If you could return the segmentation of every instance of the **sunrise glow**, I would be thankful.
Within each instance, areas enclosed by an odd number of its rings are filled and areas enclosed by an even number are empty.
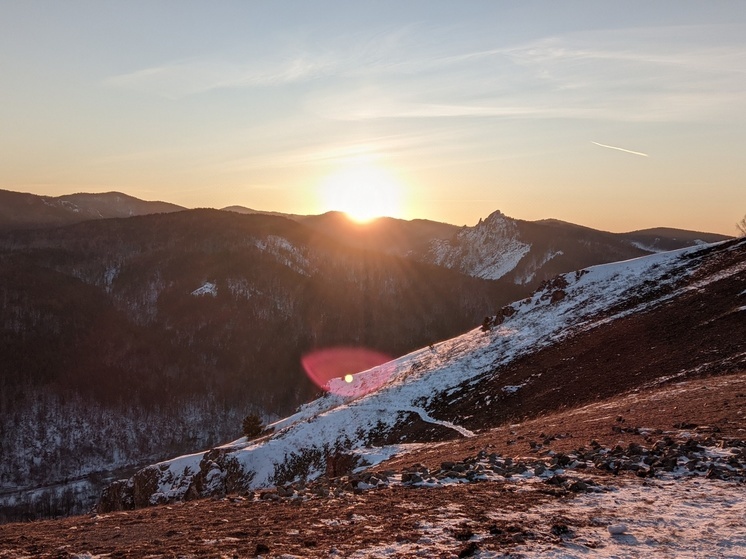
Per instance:
[[[364,223],[383,216],[394,217],[402,217],[402,202],[403,186],[393,174],[384,168],[368,163],[361,163],[347,166],[327,176],[323,181],[321,188],[321,194],[322,204],[326,211],[342,211],[355,221]]]

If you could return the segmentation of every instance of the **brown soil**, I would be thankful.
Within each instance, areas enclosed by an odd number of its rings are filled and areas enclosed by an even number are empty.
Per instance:
[[[484,534],[478,548],[506,552],[523,541],[562,545],[554,530],[564,519],[526,520],[508,525],[497,522],[488,514],[494,510],[527,512],[550,500],[563,499],[571,508],[573,494],[544,484],[518,484],[500,481],[456,485],[431,489],[396,486],[333,498],[315,498],[304,501],[285,500],[273,502],[234,496],[218,500],[203,500],[126,512],[0,526],[0,558],[33,557],[85,557],[85,553],[110,557],[276,557],[286,554],[299,557],[347,557],[355,551],[389,544],[408,545],[406,556],[432,556],[422,538],[422,526],[444,524],[436,556],[468,556],[474,543],[467,542],[470,532]],[[518,424],[502,426],[470,438],[429,446],[383,464],[381,468],[400,470],[417,462],[437,468],[443,460],[460,460],[484,449],[511,457],[530,456],[536,459],[548,450],[567,451],[586,445],[593,439],[606,446],[636,442],[646,446],[658,436],[686,432],[723,439],[744,439],[746,424],[746,370],[736,374],[667,384],[571,410],[564,410]],[[595,472],[594,477],[616,483],[620,478]],[[636,434],[634,427],[662,431],[654,434]]]
[[[684,431],[702,435],[713,434],[722,439],[746,439],[746,370],[736,374],[663,384],[644,392],[635,391],[613,398],[571,410],[562,410],[516,424],[507,424],[478,434],[473,438],[466,438],[441,444],[433,444],[385,463],[385,468],[399,469],[419,462],[433,469],[443,461],[472,456],[481,449],[512,457],[529,456],[535,458],[548,450],[567,452],[588,444],[592,439],[607,447],[635,443],[647,446],[661,434],[675,434]],[[643,429],[642,433],[636,435],[635,428]]]

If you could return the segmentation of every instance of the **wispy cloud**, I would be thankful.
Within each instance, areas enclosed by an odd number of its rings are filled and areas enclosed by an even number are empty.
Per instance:
[[[264,61],[260,63],[242,64],[204,58],[198,58],[169,63],[107,78],[103,81],[104,85],[149,93],[172,99],[176,99],[214,90],[231,88],[279,86],[311,79],[324,73],[334,66],[333,60],[322,57],[311,57],[302,54],[272,63]]]
[[[691,26],[666,28],[636,28],[555,36],[520,45],[472,44],[488,48],[466,48],[435,53],[415,48],[405,55],[398,53],[388,65],[375,65],[375,78],[362,86],[356,83],[312,93],[313,109],[327,118],[346,120],[477,117],[540,119],[596,119],[631,122],[664,122],[701,120],[731,113],[734,106],[746,106],[746,52],[736,26]],[[713,33],[725,37],[718,46],[711,45]]]
[[[591,143],[601,147],[619,151],[627,153],[644,157],[649,157],[649,155],[644,153],[626,149],[624,148],[608,145],[600,143],[593,141]]]

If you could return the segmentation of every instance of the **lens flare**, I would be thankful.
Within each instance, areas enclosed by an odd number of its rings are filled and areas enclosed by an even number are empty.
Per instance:
[[[391,361],[392,357],[381,352],[359,347],[334,347],[314,351],[302,357],[301,362],[307,375],[316,385],[325,390],[341,396],[360,396],[375,390],[386,383],[394,369],[393,365],[384,365]]]

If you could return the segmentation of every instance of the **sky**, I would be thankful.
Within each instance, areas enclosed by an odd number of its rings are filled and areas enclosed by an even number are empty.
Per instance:
[[[472,225],[495,210],[523,220],[554,218],[614,232],[662,226],[733,234],[746,209],[746,5],[741,1],[437,1],[196,1],[182,0],[80,1],[0,0],[0,189],[56,196],[76,192],[120,191],[147,200],[163,200],[189,207],[243,207],[308,215],[334,209]]]

